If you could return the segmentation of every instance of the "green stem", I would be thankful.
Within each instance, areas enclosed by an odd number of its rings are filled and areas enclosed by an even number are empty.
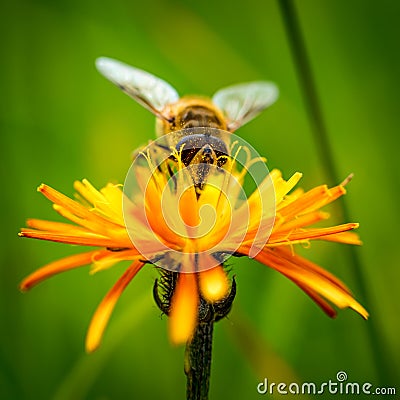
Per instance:
[[[185,356],[185,373],[187,377],[187,400],[207,400],[208,396],[210,377],[212,354],[213,326],[215,322],[212,321],[208,322],[199,322],[192,341],[187,344]]]
[[[305,104],[308,112],[313,135],[329,183],[334,184],[340,181],[338,177],[333,156],[328,138],[328,134],[321,109],[319,100],[305,43],[296,10],[292,0],[278,0],[279,4],[297,72],[299,81],[302,88]],[[390,383],[391,379],[392,371],[390,367],[390,357],[380,330],[377,325],[377,320],[371,319],[368,323],[367,331],[371,345],[370,347],[375,362],[377,373],[381,382],[386,382]],[[368,289],[368,285],[363,272],[363,266],[357,251],[354,247],[349,247],[348,254],[351,262],[353,266],[353,270],[361,295],[369,309],[373,308]],[[340,201],[341,210],[340,211],[343,217],[346,221],[350,220],[347,207],[344,201]]]
[[[302,89],[306,107],[309,115],[309,119],[314,137],[322,163],[326,175],[330,185],[338,184],[337,173],[334,160],[329,141],[328,133],[325,124],[309,60],[297,14],[294,6],[292,0],[280,0],[279,3],[283,19],[299,80]]]
[[[184,366],[184,370],[187,377],[187,400],[208,400],[208,395],[211,369],[213,330],[214,323],[227,316],[230,311],[236,295],[236,285],[235,278],[233,277],[230,291],[226,297],[219,301],[211,303],[207,302],[202,296],[199,297],[198,318],[198,323],[193,337],[191,341],[187,343],[186,348]],[[169,315],[171,307],[171,302],[175,287],[178,277],[178,273],[168,271],[160,269],[160,279],[155,281],[153,289],[153,296],[157,305],[164,314]]]

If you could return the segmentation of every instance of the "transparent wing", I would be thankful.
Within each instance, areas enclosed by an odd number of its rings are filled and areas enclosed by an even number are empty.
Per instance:
[[[172,103],[176,102],[179,98],[177,91],[169,84],[163,80],[147,72],[128,65],[113,59],[105,57],[101,57],[96,60],[96,66],[99,72],[112,82],[123,90],[127,94],[158,117],[166,119],[162,112],[166,105]]]
[[[229,131],[234,131],[252,119],[265,109],[275,102],[279,93],[277,86],[271,82],[257,81],[255,82],[243,83],[227,87],[220,90],[215,93],[212,100],[225,114]]]

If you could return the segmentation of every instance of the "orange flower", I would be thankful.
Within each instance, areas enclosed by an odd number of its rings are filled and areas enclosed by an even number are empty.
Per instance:
[[[44,266],[24,279],[20,286],[23,291],[56,274],[92,263],[92,272],[103,270],[122,260],[129,260],[133,262],[101,302],[91,321],[86,338],[86,349],[90,352],[98,347],[110,316],[119,297],[130,282],[143,266],[148,263],[179,272],[172,300],[169,322],[170,339],[174,343],[183,343],[190,340],[196,327],[200,295],[210,303],[219,301],[227,296],[230,286],[221,259],[233,254],[247,255],[285,275],[302,289],[331,317],[337,314],[331,304],[341,308],[350,307],[367,319],[368,313],[353,297],[347,287],[330,273],[296,254],[293,248],[294,244],[307,244],[312,240],[323,240],[360,245],[359,237],[351,231],[359,226],[355,222],[326,228],[311,228],[313,224],[329,217],[321,208],[346,193],[344,184],[328,189],[325,185],[316,187],[307,192],[298,189],[289,194],[302,176],[297,172],[286,182],[278,170],[272,170],[244,203],[239,196],[247,169],[238,172],[232,160],[225,166],[224,173],[211,171],[201,188],[189,183],[192,172],[180,162],[178,152],[175,161],[166,161],[174,164],[177,171],[171,186],[172,171],[170,165],[153,168],[150,154],[145,155],[149,168],[141,166],[135,170],[140,196],[124,194],[120,186],[109,184],[98,192],[87,180],[74,182],[79,200],[73,200],[46,185],[42,185],[37,189],[53,203],[53,208],[72,223],[64,223],[30,219],[21,231],[20,236],[65,243],[93,246],[95,250],[67,257]],[[259,158],[248,163],[260,162]]]

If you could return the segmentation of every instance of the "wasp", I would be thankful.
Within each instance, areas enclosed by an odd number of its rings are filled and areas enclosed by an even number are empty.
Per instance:
[[[96,66],[100,73],[156,116],[156,131],[158,137],[174,132],[182,131],[184,135],[169,135],[176,138],[172,145],[180,152],[183,163],[187,166],[192,163],[214,165],[221,167],[228,152],[226,143],[221,139],[211,133],[217,130],[232,132],[254,118],[262,111],[274,103],[278,96],[278,88],[271,82],[259,81],[237,84],[218,90],[210,99],[198,96],[188,96],[180,97],[177,91],[167,82],[143,70],[133,67],[111,58],[101,57],[96,60]],[[209,132],[201,133],[197,130],[192,128],[210,128]]]

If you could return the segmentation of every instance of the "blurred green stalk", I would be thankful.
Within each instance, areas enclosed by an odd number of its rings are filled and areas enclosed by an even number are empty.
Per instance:
[[[303,94],[305,104],[309,117],[312,132],[324,170],[330,185],[337,184],[339,181],[334,159],[329,140],[328,134],[324,120],[308,55],[298,17],[293,0],[278,0],[292,55]],[[373,356],[378,377],[382,383],[393,383],[395,378],[389,362],[390,358],[381,332],[373,318],[368,321],[367,330],[371,352]],[[367,284],[363,271],[363,266],[357,251],[355,247],[349,247],[348,253],[358,287],[359,292],[365,301],[367,308],[372,309],[373,305],[368,291]],[[341,199],[339,210],[346,221],[351,220],[346,204]]]

